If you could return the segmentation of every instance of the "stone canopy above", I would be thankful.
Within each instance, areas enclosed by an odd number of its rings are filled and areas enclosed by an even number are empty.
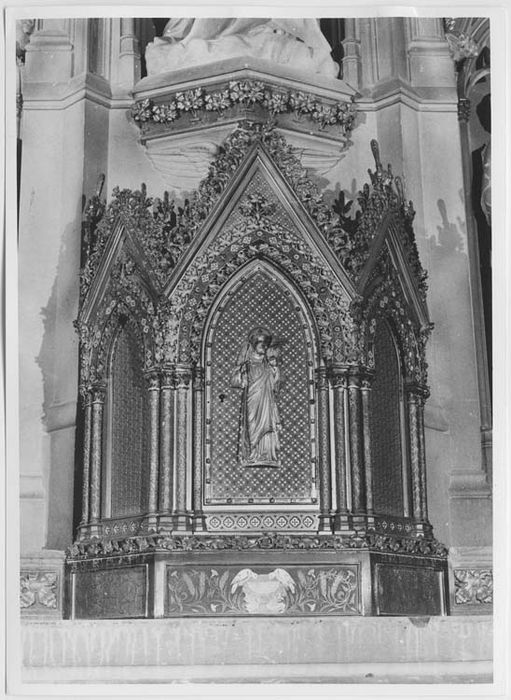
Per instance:
[[[140,140],[149,159],[170,191],[192,191],[205,176],[218,148],[241,118],[263,123],[271,118],[279,131],[302,152],[305,166],[315,170],[319,167],[328,170],[337,165],[350,145],[350,134],[356,122],[355,93],[344,81],[301,72],[288,66],[277,65],[263,58],[245,57],[218,61],[204,66],[177,70],[142,79],[135,87],[132,117],[140,129]]]

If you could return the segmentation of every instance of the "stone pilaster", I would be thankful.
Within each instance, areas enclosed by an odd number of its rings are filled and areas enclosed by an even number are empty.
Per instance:
[[[141,72],[140,61],[140,54],[138,44],[138,40],[135,34],[135,18],[122,18],[120,21],[120,48],[118,68],[118,80],[119,84],[125,84],[131,87],[136,81],[140,79]]]
[[[409,61],[411,86],[419,88],[440,87],[454,87],[454,73],[443,28],[443,22],[441,18],[410,17],[402,20],[405,24],[406,32],[408,37],[407,50]]]
[[[345,37],[342,43],[344,51],[344,55],[342,61],[342,78],[352,87],[358,89],[361,82],[362,71],[360,47],[360,41],[358,33],[358,24],[359,20],[356,18],[345,18]]]

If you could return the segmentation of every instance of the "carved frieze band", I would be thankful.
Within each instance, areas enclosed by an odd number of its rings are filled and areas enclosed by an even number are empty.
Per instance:
[[[294,531],[298,530],[311,531],[316,531],[318,527],[318,515],[311,513],[259,513],[239,514],[235,513],[208,515],[206,518],[207,529],[211,531],[266,531],[276,529]]]
[[[355,615],[360,613],[359,579],[357,566],[315,566],[311,567],[291,566],[284,568],[255,567],[241,569],[237,567],[179,567],[167,566],[166,616],[197,615],[280,615],[284,616],[305,615]]]
[[[493,604],[493,572],[491,568],[460,568],[453,571],[454,575],[455,591],[454,597],[456,605],[470,605]]]

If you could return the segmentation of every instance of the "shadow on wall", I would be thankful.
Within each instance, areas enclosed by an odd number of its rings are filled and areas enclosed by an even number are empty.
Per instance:
[[[47,495],[47,535],[46,548],[63,550],[71,543],[73,536],[73,517],[76,486],[74,479],[76,455],[79,445],[75,445],[75,431],[77,422],[78,372],[78,337],[73,326],[78,310],[79,288],[80,232],[76,224],[71,222],[63,231],[55,277],[48,303],[40,310],[44,328],[40,351],[35,360],[42,374],[44,400],[42,408],[42,426],[48,437],[49,445],[42,471]]]

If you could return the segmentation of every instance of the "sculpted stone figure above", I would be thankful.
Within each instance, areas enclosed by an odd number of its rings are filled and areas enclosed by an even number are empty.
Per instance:
[[[145,56],[149,76],[229,58],[242,57],[262,58],[282,65],[288,65],[294,69],[322,75],[328,78],[337,78],[338,66],[330,56],[331,48],[320,29],[318,20],[311,18],[292,19],[248,18],[175,18],[169,20],[161,37],[157,37],[147,46]]]

